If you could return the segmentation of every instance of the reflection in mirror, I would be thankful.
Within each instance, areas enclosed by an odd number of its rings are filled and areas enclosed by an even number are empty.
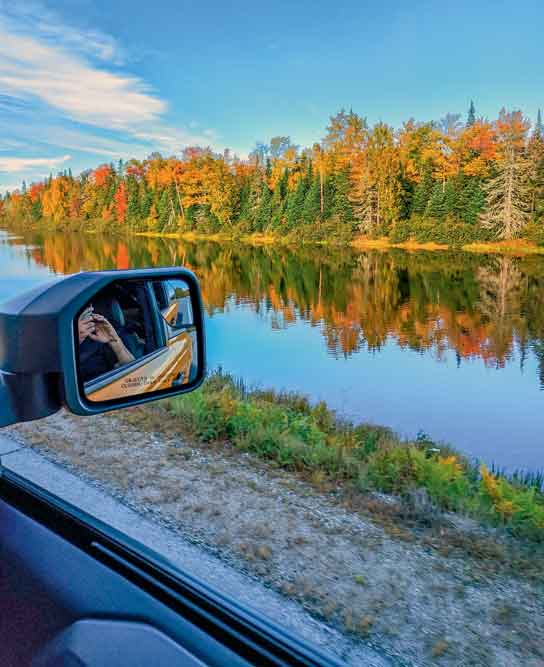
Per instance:
[[[177,388],[192,381],[197,374],[196,333],[193,319],[189,286],[185,281],[178,279],[148,281],[138,280],[117,281],[100,292],[82,309],[77,318],[78,350],[78,374],[83,384],[85,396],[92,401],[120,399],[170,388]]]
[[[153,284],[155,295],[162,315],[168,326],[170,332],[175,332],[181,328],[193,325],[192,313],[189,289],[185,281],[179,280],[155,281]]]

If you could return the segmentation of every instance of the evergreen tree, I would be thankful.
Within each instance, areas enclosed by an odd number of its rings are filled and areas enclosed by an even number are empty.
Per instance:
[[[249,225],[252,230],[257,228],[257,221],[262,199],[264,193],[264,189],[269,190],[264,180],[263,174],[261,169],[257,167],[249,182],[249,189],[247,199],[246,209],[244,214],[240,213],[240,219],[247,218]]]
[[[294,229],[303,222],[303,217],[306,195],[308,188],[306,177],[300,178],[294,191],[289,194],[286,211],[287,223],[288,229],[290,230]]]
[[[265,180],[263,182],[261,195],[258,209],[256,213],[254,226],[256,231],[264,231],[270,226],[272,217],[272,194]]]
[[[334,184],[334,191],[327,201],[332,201],[330,208],[330,213],[326,211],[326,217],[335,216],[344,224],[353,224],[353,210],[349,199],[350,187],[349,173],[345,168],[331,178]]]
[[[460,182],[456,210],[457,216],[464,222],[472,225],[476,224],[485,204],[485,198],[484,193],[481,187],[480,180],[476,177],[463,177]]]
[[[402,174],[399,177],[398,215],[400,220],[408,219],[413,206],[414,188],[412,181],[408,179]]]
[[[31,209],[31,216],[34,221],[37,222],[42,219],[43,213],[41,199],[37,198],[32,204]]]
[[[250,184],[249,180],[245,179],[242,185],[239,189],[238,200],[238,209],[239,211],[238,216],[240,222],[249,223],[249,206]]]
[[[270,224],[273,229],[277,229],[281,227],[283,223],[285,210],[288,178],[288,171],[286,168],[282,175],[278,180],[273,193],[271,202],[272,216]]]
[[[530,170],[530,211],[535,220],[540,220],[544,218],[544,144],[537,153],[537,146],[532,151],[529,170]]]
[[[138,194],[139,210],[140,216],[142,220],[146,220],[150,215],[151,210],[153,203],[153,194],[147,187],[145,179],[143,178],[138,187]],[[130,201],[129,204],[130,207]]]
[[[460,179],[450,179],[446,184],[444,189],[443,206],[445,216],[455,216],[457,212],[459,194],[458,190],[460,183]]]
[[[376,232],[380,223],[379,212],[379,202],[377,182],[373,179],[367,169],[358,177],[356,185],[351,194],[351,199],[353,206],[353,214],[355,219],[358,223],[359,230],[365,234],[372,234]]]
[[[473,100],[471,100],[468,112],[467,119],[467,127],[471,127],[476,121],[476,115],[475,106]]]
[[[531,213],[536,220],[541,220],[544,216],[544,131],[540,108],[537,115],[537,119],[528,147],[528,153],[531,195]]]
[[[445,216],[446,212],[445,198],[445,194],[440,183],[436,182],[433,188],[425,210],[425,216],[430,218],[441,219]]]
[[[127,208],[127,221],[132,224],[138,222],[141,214],[140,209],[140,195],[138,183],[132,175],[127,178],[128,203]]]
[[[169,187],[164,188],[159,200],[159,204],[157,208],[159,227],[161,230],[168,226],[172,214],[171,203],[171,197]]]
[[[425,168],[422,179],[415,188],[412,203],[412,212],[416,214],[422,215],[425,213],[433,188],[432,170],[429,164]]]
[[[312,225],[317,223],[321,217],[320,183],[320,178],[318,173],[312,179],[305,198],[303,210],[303,220],[305,225]]]

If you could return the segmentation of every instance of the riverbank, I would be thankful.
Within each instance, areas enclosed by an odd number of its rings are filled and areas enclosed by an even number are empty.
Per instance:
[[[213,234],[201,234],[194,232],[166,233],[158,232],[134,232],[137,236],[157,238],[179,238],[187,241],[240,242],[253,246],[274,245],[285,245],[289,246],[302,244],[324,246],[336,246],[347,245],[360,250],[379,249],[377,250],[400,249],[408,251],[449,251],[453,249],[476,254],[501,254],[513,256],[538,255],[544,255],[544,248],[524,239],[505,241],[471,243],[458,246],[449,245],[432,242],[422,243],[412,240],[399,243],[395,243],[386,237],[376,239],[360,236],[348,241],[331,240],[327,241],[306,240],[298,241],[291,236],[282,237],[277,235],[265,234],[238,235],[221,233]]]
[[[254,233],[248,234],[238,231],[211,233],[201,233],[193,231],[168,232],[158,231],[142,231],[129,228],[116,228],[99,221],[92,224],[74,223],[58,226],[47,223],[28,225],[23,228],[28,231],[68,231],[93,235],[105,233],[120,237],[133,236],[152,238],[179,239],[191,242],[205,241],[209,242],[226,243],[236,242],[251,246],[279,246],[294,247],[307,246],[338,247],[347,246],[360,250],[382,250],[399,249],[407,251],[461,251],[474,254],[497,254],[520,257],[530,255],[544,255],[544,246],[540,246],[526,239],[486,242],[475,242],[463,244],[445,244],[432,241],[422,242],[412,239],[400,242],[394,242],[389,237],[372,238],[364,236],[351,236],[320,238],[303,237],[294,233],[282,235],[271,233]],[[13,227],[14,232],[19,231]]]
[[[388,428],[365,424],[355,424],[341,420],[323,402],[313,406],[305,397],[298,394],[246,388],[243,382],[219,371],[208,377],[200,391],[164,401],[167,412],[177,420],[183,432],[202,442],[231,443],[237,448],[273,462],[277,466],[296,473],[317,486],[357,495],[372,491],[394,494],[430,514],[448,511],[473,517],[485,523],[506,528],[512,535],[544,543],[544,479],[541,473],[518,475],[511,479],[495,475],[483,464],[472,462],[448,446],[431,440],[422,434],[414,441],[402,440]]]
[[[239,438],[223,436],[219,411],[206,409],[200,399],[174,414],[170,403],[97,416],[91,420],[61,413],[35,424],[25,423],[9,428],[11,435],[54,461],[99,484],[149,518],[182,531],[184,535],[336,627],[361,644],[375,646],[402,665],[435,666],[478,665],[492,667],[537,667],[544,658],[544,643],[542,639],[544,557],[540,545],[512,538],[503,530],[483,528],[477,521],[436,510],[425,497],[403,497],[358,490],[341,482],[347,468],[336,464],[335,480],[290,463],[284,447],[280,458],[244,449]],[[309,417],[305,405],[291,398],[290,409],[300,415],[284,435],[291,448],[308,434],[318,451],[314,418],[325,428],[329,413],[320,408]],[[229,421],[242,434],[255,406],[249,403]],[[208,394],[224,406],[232,406],[232,394],[216,384]],[[274,445],[270,438],[272,423],[265,420],[259,446]],[[389,433],[367,427],[367,445]]]

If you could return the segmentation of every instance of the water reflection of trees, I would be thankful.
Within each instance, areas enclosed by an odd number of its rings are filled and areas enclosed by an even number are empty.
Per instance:
[[[309,247],[295,250],[266,246],[256,248],[233,243],[195,243],[171,239],[135,237],[127,240],[86,235],[27,234],[8,241],[29,246],[27,252],[31,259],[59,273],[69,273],[81,270],[170,265],[184,265],[194,269],[201,281],[204,301],[209,314],[222,311],[231,304],[243,304],[269,315],[272,327],[284,327],[301,318],[320,328],[330,353],[348,356],[361,349],[378,350],[391,338],[401,347],[432,353],[439,359],[449,350],[455,350],[458,359],[479,358],[487,365],[502,368],[517,350],[521,362],[531,350],[539,362],[540,382],[544,386],[544,263],[539,257],[476,256],[456,253],[405,253],[400,251],[357,253],[350,250]]]

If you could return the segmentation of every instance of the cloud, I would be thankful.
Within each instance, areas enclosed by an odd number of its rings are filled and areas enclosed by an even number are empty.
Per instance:
[[[40,168],[52,169],[57,167],[71,159],[71,155],[64,155],[64,156],[52,158],[40,158],[12,157],[0,157],[0,172],[7,173],[15,173]]]
[[[126,58],[125,51],[113,37],[95,29],[88,29],[76,28],[66,24],[58,14],[38,1],[20,0],[15,3],[4,3],[0,0],[0,11],[4,17],[26,34],[39,34],[41,39],[56,45],[61,45],[68,50],[74,50],[80,53],[117,65],[122,65]]]
[[[19,35],[0,27],[0,86],[4,92],[16,98],[25,99],[34,97],[61,111],[69,118],[92,125],[129,130],[141,124],[157,120],[166,110],[166,103],[150,94],[145,83],[133,76],[117,74],[97,67],[60,47],[52,46],[31,36]]]
[[[25,0],[15,2],[0,0],[0,134],[10,139],[0,140],[0,172],[15,174],[28,180],[35,178],[40,167],[51,169],[68,160],[68,156],[46,158],[53,152],[71,152],[80,168],[86,160],[78,153],[86,153],[100,159],[113,160],[132,157],[142,158],[154,151],[170,154],[178,153],[184,146],[198,144],[216,146],[216,133],[212,130],[201,128],[197,122],[192,122],[187,129],[165,121],[169,106],[146,81],[126,69],[128,54],[115,38],[98,30],[67,24],[63,18],[40,2]],[[3,152],[15,157],[1,158]]]

